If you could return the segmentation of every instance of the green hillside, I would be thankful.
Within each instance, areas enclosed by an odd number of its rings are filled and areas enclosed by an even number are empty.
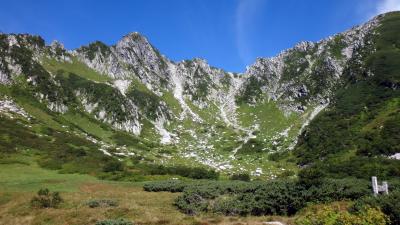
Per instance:
[[[71,224],[120,225],[145,224],[220,225],[263,224],[267,221],[281,221],[289,225],[347,224],[351,225],[400,224],[400,161],[392,156],[400,153],[400,11],[381,15],[364,24],[315,43],[303,42],[275,57],[259,59],[242,74],[232,73],[210,66],[203,60],[197,59],[174,62],[165,57],[139,33],[128,34],[113,46],[97,42],[69,51],[58,45],[47,46],[41,37],[27,34],[0,34],[0,224]],[[372,176],[389,183],[389,195],[372,196],[370,180]],[[60,195],[63,200],[53,204]]]
[[[314,120],[310,124],[299,138],[299,142],[294,151],[295,156],[300,164],[312,164],[312,168],[325,173],[329,176],[335,177],[352,176],[368,179],[371,175],[378,175],[383,178],[400,177],[400,162],[396,160],[390,160],[386,157],[400,152],[400,98],[400,67],[399,63],[400,57],[400,31],[400,13],[392,13],[384,16],[381,26],[377,28],[377,33],[370,37],[371,43],[369,48],[377,50],[372,52],[367,49],[362,50],[360,55],[346,68],[345,76],[346,80],[344,84],[336,93],[331,105]],[[360,63],[364,65],[360,67]]]

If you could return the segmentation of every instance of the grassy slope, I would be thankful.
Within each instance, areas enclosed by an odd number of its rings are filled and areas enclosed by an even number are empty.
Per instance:
[[[193,159],[182,157],[177,148],[184,151],[189,149],[188,145],[198,146],[198,139],[194,138],[189,134],[184,132],[184,137],[178,146],[157,146],[154,141],[160,138],[153,125],[146,119],[142,119],[143,129],[140,139],[143,139],[135,144],[131,141],[123,143],[115,139],[116,132],[111,129],[107,125],[101,124],[85,113],[70,111],[63,115],[50,112],[42,105],[36,104],[34,99],[25,95],[18,95],[10,94],[13,98],[39,121],[43,125],[56,130],[65,131],[77,130],[88,134],[101,140],[111,144],[127,145],[129,150],[138,153],[149,161],[153,161],[165,163],[163,159],[163,154],[168,154],[173,156],[173,160],[170,160],[169,164],[178,164],[193,165]],[[215,146],[211,157],[221,156],[221,160],[229,160],[230,152],[241,144],[236,140],[243,132],[233,130],[214,117],[220,112],[213,104],[210,104],[210,108],[205,110],[199,109],[188,102],[191,108],[205,120],[205,124],[199,125],[187,120],[183,123],[185,130],[194,130],[203,139],[207,139],[210,144]],[[72,62],[63,62],[48,58],[43,58],[41,64],[45,69],[53,74],[63,74],[67,80],[70,73],[75,74],[83,79],[86,83],[94,81],[102,83],[111,81],[107,77],[94,71],[72,57]],[[260,165],[267,160],[266,156],[260,157],[253,155],[251,156],[242,156],[239,163],[234,162],[235,166],[254,171],[257,167],[261,167],[265,170],[271,170],[271,165]],[[166,102],[175,115],[179,115],[182,109],[171,93],[166,93],[159,99]],[[136,90],[145,95],[142,97],[150,97],[154,95],[141,83],[133,79],[129,91]],[[169,128],[176,130],[179,123],[172,123]],[[210,130],[213,130],[213,134],[210,138],[208,134]],[[207,152],[202,158],[208,158],[209,156]],[[204,166],[197,162],[196,166]],[[202,150],[198,151],[202,154]]]
[[[28,224],[36,225],[43,224],[61,225],[66,224],[82,225],[93,224],[98,220],[118,218],[123,218],[134,221],[138,224],[163,224],[167,225],[210,224],[233,224],[242,223],[259,224],[263,221],[271,220],[271,217],[227,217],[215,215],[204,215],[192,217],[181,213],[173,206],[173,201],[179,194],[164,192],[153,193],[143,191],[140,183],[125,183],[109,182],[98,180],[88,175],[68,174],[60,174],[56,172],[40,168],[35,164],[29,156],[20,156],[0,161],[0,224],[13,224],[17,225]],[[59,209],[33,209],[29,207],[30,200],[35,194],[38,188],[46,187],[53,191],[60,191],[62,196],[65,201]],[[118,206],[113,208],[90,208],[84,204],[90,199],[112,199],[118,201]],[[283,218],[278,218],[284,221],[289,219]],[[14,176],[16,171],[20,176]]]
[[[148,120],[143,120],[143,132],[141,136],[142,141],[127,141],[128,149],[139,153],[150,161],[160,162],[164,153],[173,155],[172,164],[183,164],[190,165],[194,162],[189,159],[180,156],[177,147],[183,151],[190,150],[189,145],[195,143],[200,139],[207,139],[209,144],[214,146],[212,152],[204,152],[204,157],[210,157],[221,156],[223,160],[229,160],[230,152],[240,145],[238,137],[244,135],[242,131],[235,131],[215,118],[219,113],[218,109],[211,104],[208,109],[199,109],[188,102],[189,107],[205,120],[205,124],[196,124],[188,120],[183,121],[183,130],[179,130],[178,123],[172,123],[168,128],[182,132],[183,137],[178,146],[160,146],[155,144],[154,140],[160,139],[153,126]],[[278,173],[284,168],[296,169],[293,163],[281,162],[271,162],[268,158],[268,154],[279,149],[286,149],[290,143],[284,141],[280,134],[288,127],[293,126],[289,133],[289,137],[295,137],[304,119],[300,116],[293,114],[286,117],[278,108],[275,103],[265,102],[254,107],[244,104],[240,105],[238,112],[240,124],[244,127],[249,127],[255,124],[260,125],[256,135],[257,137],[246,145],[233,164],[238,167],[242,167],[247,170],[252,171],[259,167],[272,173]],[[115,139],[116,132],[97,122],[89,115],[76,112],[69,112],[64,115],[60,115],[50,112],[25,95],[21,95],[10,93],[18,103],[37,119],[40,124],[61,131],[70,131],[65,125],[74,127],[74,131],[79,130],[112,144],[118,143],[123,146],[124,143]],[[53,74],[60,70],[78,75],[87,81],[106,82],[111,81],[107,77],[92,70],[72,57],[72,63],[58,61],[46,58],[42,60],[42,65]],[[375,130],[396,113],[398,108],[397,99],[393,99],[378,110],[376,117],[363,124],[354,126],[353,131],[358,129],[366,132],[371,130]],[[365,87],[350,91],[341,89],[343,98],[344,106],[350,102],[358,101],[358,99],[346,99],[348,95],[362,98]],[[170,106],[175,115],[180,114],[181,108],[170,92],[161,97]],[[372,61],[376,57],[388,51],[388,40],[379,40],[379,52],[366,61]],[[134,79],[130,88],[145,94],[152,95],[146,87]],[[199,137],[192,137],[187,131],[191,129],[197,133]],[[371,118],[371,114],[361,112],[359,117]],[[398,48],[394,42],[395,50],[389,53],[396,56]],[[315,155],[313,151],[325,152],[321,149],[313,148],[310,152]],[[387,28],[379,28],[387,33],[391,31]],[[379,66],[373,62],[369,62],[373,68]],[[126,136],[123,141],[133,137]],[[331,120],[334,124],[338,120]],[[332,130],[338,128],[333,126]],[[328,128],[326,133],[330,133]],[[351,150],[355,150],[353,145]]]
[[[80,128],[88,134],[92,135],[92,136],[100,138],[100,140],[110,143],[113,143],[111,138],[114,133],[111,129],[90,117],[90,116],[82,113],[76,112],[69,112],[67,113],[62,115],[62,117],[71,123]]]
[[[56,171],[43,169],[27,154],[22,154],[3,158],[0,161],[0,189],[4,192],[35,192],[41,188],[45,187],[62,192],[72,192],[77,191],[79,186],[84,183],[98,183],[99,181],[93,176],[77,174],[61,174]]]
[[[178,212],[172,205],[175,194],[167,193],[151,193],[143,192],[139,183],[121,183],[101,181],[89,175],[69,174],[61,174],[54,170],[47,170],[38,166],[28,149],[28,154],[21,153],[0,159],[0,224],[87,224],[103,218],[117,218],[122,217],[137,221],[141,224],[197,224],[201,223],[222,224],[233,224],[241,222],[255,224],[269,219],[261,217],[235,218],[215,216],[188,217]],[[6,88],[0,86],[0,92],[15,97],[15,100],[37,119],[31,130],[39,131],[43,128],[52,128],[63,132],[68,131],[63,125],[70,124],[105,141],[115,142],[113,131],[104,128],[94,121],[90,117],[70,112],[62,116],[52,113],[25,96],[14,95]],[[255,121],[260,124],[261,134],[257,139],[261,141],[266,137],[270,137],[291,124],[299,125],[299,118],[295,116],[285,117],[274,104],[266,103],[253,108],[246,105],[239,108],[240,119],[244,126],[250,126]],[[364,132],[375,131],[389,120],[394,118],[399,111],[399,98],[394,97],[377,106],[372,112],[358,111],[350,119],[356,118],[359,122],[352,124],[351,132]],[[212,117],[218,112],[214,107],[209,110],[200,110],[191,105],[192,109],[205,118],[207,125],[198,126],[188,121],[184,122],[185,129],[194,128],[198,134],[202,130],[215,126],[217,130],[216,134],[222,136],[223,144],[219,136],[213,135],[209,141],[217,146],[217,152],[224,156],[229,155],[223,151],[234,147],[232,136],[236,134],[229,128],[221,127],[219,122]],[[61,191],[66,203],[59,209],[40,210],[28,208],[29,200],[40,187],[47,187],[55,191]],[[73,63],[62,63],[50,60],[44,62],[44,66],[51,72],[55,72],[60,69],[77,74],[87,79],[99,82],[108,82],[108,78],[93,71],[73,59]],[[261,164],[264,171],[279,173],[282,168],[291,168],[295,171],[295,166],[291,164],[287,165],[283,162],[270,162],[267,157],[258,155],[245,154],[238,157],[237,165],[253,170]],[[117,199],[120,203],[120,207],[109,209],[105,208],[97,209],[91,209],[85,206],[84,202],[93,198],[106,198]],[[162,149],[158,146],[150,153],[143,149],[144,145],[134,143],[131,147],[141,151],[153,160],[160,159],[161,150],[173,150],[173,146]],[[334,164],[338,161],[351,162],[352,157],[356,157],[356,149],[352,148],[338,154],[334,154],[330,162]],[[351,92],[344,90],[341,96],[356,96],[360,99],[342,99],[343,104],[360,101],[364,96],[362,92],[364,88],[360,86],[361,94],[352,95],[356,89]],[[181,109],[171,94],[167,93],[163,98],[172,108],[176,115]],[[321,127],[326,125],[319,119],[311,125],[310,129],[319,132]],[[155,138],[154,132],[151,124],[145,124],[147,137]],[[173,163],[177,162],[189,165],[194,165],[190,160],[178,158]],[[399,45],[394,43],[395,49],[389,51],[393,56],[398,57]],[[398,76],[388,77],[389,81],[398,82]],[[73,167],[86,161],[80,161],[71,164],[66,167]],[[388,50],[382,45],[381,54]],[[6,138],[7,134],[2,133],[1,138]],[[61,168],[68,172],[74,172],[66,168]],[[393,65],[389,62],[382,61],[388,65]],[[333,128],[328,126],[328,132]],[[166,177],[154,178],[165,179]],[[394,14],[392,20],[396,19]]]
[[[391,13],[382,18],[382,25],[377,28],[377,35],[372,38],[376,50],[372,53],[366,52],[362,53],[361,58],[351,62],[345,73],[347,84],[338,90],[332,104],[329,109],[322,113],[313,121],[300,138],[295,153],[300,163],[316,163],[316,169],[326,172],[330,176],[353,176],[367,178],[373,175],[377,175],[386,178],[400,175],[400,161],[386,159],[380,156],[393,154],[400,151],[400,140],[399,135],[400,119],[399,115],[400,109],[399,99],[400,93],[398,88],[400,69],[400,50],[399,46],[400,34],[400,13]],[[368,72],[372,72],[374,76],[367,76]],[[364,62],[362,67],[357,63]],[[322,159],[324,163],[317,163]],[[361,69],[366,66],[366,70]],[[348,153],[352,154],[351,158]]]
[[[46,58],[42,59],[42,64],[46,70],[54,74],[58,72],[56,71],[62,70],[66,72],[73,73],[81,76],[84,78],[98,82],[105,82],[110,81],[110,78],[107,76],[99,73],[91,69],[84,64],[78,61],[75,57],[70,57],[72,58],[72,62],[61,62],[54,59]]]

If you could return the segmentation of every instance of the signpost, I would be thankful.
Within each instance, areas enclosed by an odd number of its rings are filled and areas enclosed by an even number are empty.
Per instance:
[[[388,183],[385,181],[382,182],[382,185],[378,185],[377,177],[375,176],[374,175],[371,179],[372,183],[372,187],[374,195],[376,196],[380,193],[388,194],[389,193],[388,190]]]

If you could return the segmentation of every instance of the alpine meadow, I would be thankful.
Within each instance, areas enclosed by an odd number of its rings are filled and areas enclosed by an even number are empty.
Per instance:
[[[40,36],[26,33],[0,33],[0,224],[9,225],[204,225],[212,224],[229,225],[259,224],[286,225],[400,225],[400,11],[393,11],[375,16],[367,22],[316,42],[303,41],[273,57],[260,57],[242,73],[230,72],[209,65],[206,60],[198,58],[179,61],[171,60],[150,43],[151,38],[136,32],[128,33],[113,45],[97,41],[69,50],[59,40],[49,43]],[[378,183],[374,184],[372,177],[377,177]]]

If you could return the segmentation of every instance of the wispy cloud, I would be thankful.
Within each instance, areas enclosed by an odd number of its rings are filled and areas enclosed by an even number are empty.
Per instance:
[[[257,24],[257,18],[261,11],[262,11],[263,5],[266,1],[264,0],[239,0],[236,10],[236,21],[235,25],[236,37],[236,45],[238,52],[239,56],[241,59],[244,65],[248,65],[253,60],[253,56],[251,48],[250,40],[252,33],[252,31],[256,28]]]
[[[385,12],[395,11],[399,11],[400,9],[400,0],[382,0],[377,3],[376,12],[376,14],[387,13]]]
[[[363,11],[365,16],[366,14],[367,19],[369,19],[380,14],[393,11],[399,11],[400,9],[400,0],[369,0],[364,2],[360,5],[360,9],[362,13]]]

